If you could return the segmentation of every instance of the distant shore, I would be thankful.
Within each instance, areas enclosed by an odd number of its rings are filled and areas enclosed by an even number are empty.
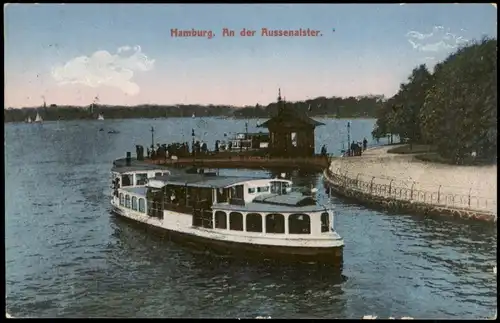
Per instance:
[[[222,120],[227,119],[236,120],[259,119],[268,119],[273,116],[248,117],[236,116],[200,116],[195,118],[187,116],[179,116],[157,117],[146,117],[142,116],[124,117],[119,116],[113,117],[107,117],[106,115],[105,120],[112,120],[135,119],[163,119],[180,118],[187,119],[218,118]],[[326,115],[313,115],[309,117],[323,119],[336,119],[343,120],[347,119],[352,120],[371,120],[375,119],[374,117],[354,116],[350,116],[338,117]],[[61,118],[56,119],[44,119],[44,122],[67,121],[74,121],[78,120],[83,121],[93,121],[98,119],[96,118],[75,118],[71,119]],[[4,118],[4,123],[23,123],[26,121],[24,119],[20,120],[5,120]]]
[[[83,107],[73,106],[64,106],[53,104],[37,107],[10,108],[4,109],[4,122],[23,122],[29,117],[33,120],[37,112],[45,120],[78,120],[97,119],[99,114],[103,114],[105,119],[153,118],[206,117],[239,118],[237,119],[269,118],[276,114],[278,110],[277,102],[273,102],[264,106],[257,104],[253,106],[207,105],[194,104],[180,105],[166,105],[144,104],[133,106],[121,106],[103,105],[95,103]],[[362,96],[345,98],[335,97],[328,98],[324,97],[293,102],[285,101],[285,108],[315,118],[375,118],[377,112],[383,102],[383,96],[368,95]]]

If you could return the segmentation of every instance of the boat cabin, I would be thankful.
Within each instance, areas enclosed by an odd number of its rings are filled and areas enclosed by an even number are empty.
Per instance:
[[[147,184],[149,180],[155,177],[171,175],[171,172],[167,169],[154,165],[142,163],[129,159],[127,160],[119,160],[115,161],[112,170],[112,187],[114,190],[114,195],[118,198],[118,189],[128,187],[132,188],[139,187],[143,187]]]
[[[323,206],[317,205],[316,201],[312,196],[297,192],[292,189],[292,182],[284,179],[260,179],[244,177],[222,176],[208,176],[201,174],[186,174],[172,175],[150,177],[145,187],[136,185],[131,187],[123,186],[119,191],[119,205],[161,220],[175,223],[180,226],[195,227],[217,231],[228,230],[237,235],[256,234],[320,234],[328,232],[332,232],[333,214]]]

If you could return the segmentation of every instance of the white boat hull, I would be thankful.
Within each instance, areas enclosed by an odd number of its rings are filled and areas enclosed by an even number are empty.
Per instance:
[[[170,211],[163,211],[163,219],[152,217],[124,207],[120,206],[118,198],[113,198],[112,203],[114,213],[136,223],[145,224],[152,229],[157,229],[169,235],[173,241],[188,244],[194,247],[221,254],[229,254],[237,256],[264,258],[275,260],[280,259],[285,259],[302,262],[313,262],[333,264],[342,267],[344,241],[334,232],[316,238],[310,237],[306,238],[302,235],[286,235],[233,231],[225,229],[209,229],[192,226],[192,215]]]

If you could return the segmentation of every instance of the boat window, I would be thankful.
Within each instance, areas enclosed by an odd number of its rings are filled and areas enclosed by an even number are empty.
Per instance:
[[[200,197],[200,191],[198,188],[194,187],[187,187],[187,205],[189,206],[193,206],[199,201]]]
[[[213,213],[209,210],[202,210],[202,227],[207,228],[213,229],[214,228],[213,217]]]
[[[144,198],[140,198],[139,201],[139,212],[144,213],[145,213],[145,200]]]
[[[285,233],[285,227],[284,216],[281,214],[268,214],[266,217],[266,233]]]
[[[130,204],[131,200],[130,195],[127,194],[125,197],[125,207],[130,208],[131,206]]]
[[[241,213],[237,212],[231,212],[230,215],[230,230],[243,231],[243,216]]]
[[[137,197],[133,196],[132,199],[132,209],[137,211]]]
[[[276,194],[286,194],[287,192],[287,188],[289,188],[289,183],[281,181],[275,181],[271,182],[271,193]]]
[[[329,224],[329,216],[328,212],[325,212],[321,214],[321,232],[328,232],[329,230],[330,225]]]
[[[217,203],[223,203],[228,202],[229,190],[228,188],[220,188],[218,189],[217,190]]]
[[[310,219],[309,215],[305,214],[292,214],[288,217],[289,229],[289,234],[309,234],[311,233],[310,226]]]
[[[239,205],[243,205],[245,204],[244,197],[244,186],[242,185],[236,185],[238,186],[231,187],[231,197],[229,202],[230,204]]]
[[[122,193],[119,194],[120,202],[119,201],[120,205],[120,206],[124,206],[125,201],[124,196],[124,194]]]
[[[280,182],[271,182],[271,186],[270,190],[272,194],[279,194],[280,190]]]
[[[163,176],[162,175],[162,173],[158,172],[156,174],[155,172],[155,177]]]
[[[246,231],[249,232],[262,232],[262,217],[260,214],[256,213],[250,213],[246,215]]]
[[[244,186],[242,185],[239,185],[231,187],[231,198],[242,199],[244,198]]]
[[[136,185],[146,185],[147,181],[147,173],[139,173],[141,174],[136,174]]]
[[[256,189],[254,188],[248,188],[248,193],[251,194],[255,193]]]
[[[184,186],[168,185],[163,188],[164,200],[164,204],[166,209],[170,209],[172,205],[173,206],[186,206],[186,187]]]
[[[215,228],[220,229],[227,229],[227,220],[226,213],[222,211],[216,211],[215,216]]]
[[[270,189],[269,186],[265,186],[263,187],[259,187],[257,188],[257,192],[269,192]]]
[[[127,174],[121,176],[121,181],[122,185],[120,186],[124,187],[131,186],[133,183],[133,175]]]

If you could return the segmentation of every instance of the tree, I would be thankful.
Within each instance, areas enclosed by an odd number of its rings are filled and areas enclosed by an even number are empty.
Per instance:
[[[433,78],[435,83],[428,92],[420,116],[422,131],[427,141],[432,142],[437,146],[440,154],[458,163],[475,151],[477,156],[487,158],[496,157],[497,145],[497,44],[497,40],[484,38],[479,42],[474,42],[451,55],[441,64],[436,66]]]
[[[401,84],[398,93],[386,102],[380,110],[375,128],[372,134],[375,138],[379,138],[389,133],[398,135],[400,138],[409,140],[410,146],[415,142],[421,141],[420,121],[419,117],[421,108],[424,102],[426,93],[432,84],[432,76],[425,65],[420,65],[413,70],[406,83]]]

